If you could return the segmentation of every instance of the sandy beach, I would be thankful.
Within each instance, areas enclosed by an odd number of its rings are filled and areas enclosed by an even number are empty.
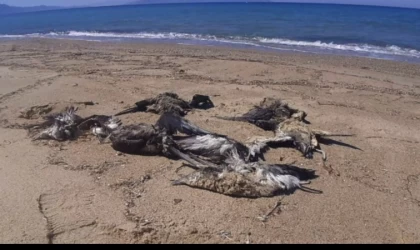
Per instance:
[[[305,54],[279,53],[223,48],[160,44],[132,44],[60,40],[35,39],[0,42],[0,218],[0,243],[420,243],[420,64],[362,58]],[[23,126],[43,120],[39,114],[21,117],[21,110],[39,105],[49,105],[48,113],[60,111],[71,105],[78,106],[81,117],[96,114],[113,114],[141,100],[171,90],[187,101],[195,94],[209,95],[215,105],[214,109],[193,111],[185,117],[203,128],[246,142],[252,136],[267,136],[272,134],[247,123],[221,120],[214,117],[241,115],[266,97],[282,98],[292,106],[307,112],[311,126],[336,133],[356,134],[352,137],[338,137],[322,147],[328,155],[327,165],[334,171],[327,172],[318,153],[313,159],[306,159],[297,150],[284,148],[270,150],[266,156],[268,162],[295,165],[315,170],[319,177],[310,183],[311,188],[322,190],[324,194],[312,194],[298,190],[290,196],[253,199],[235,198],[185,186],[172,186],[171,181],[192,170],[180,167],[182,162],[165,158],[117,154],[109,144],[101,144],[93,135],[66,142],[46,141],[32,142]],[[135,113],[121,116],[123,123],[154,123],[160,116],[149,113]],[[281,204],[265,222],[258,218],[270,211],[281,198]],[[95,105],[84,105],[91,100]]]

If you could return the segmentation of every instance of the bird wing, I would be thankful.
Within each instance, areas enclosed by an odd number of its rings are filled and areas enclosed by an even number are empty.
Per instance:
[[[158,153],[157,145],[159,144],[159,138],[156,130],[151,125],[145,124],[137,124],[135,125],[130,125],[122,126],[112,132],[111,133],[109,139],[111,142],[113,148],[118,151],[133,154],[144,154],[151,153],[149,154]],[[150,150],[148,149],[148,145],[150,146]],[[157,147],[151,147],[155,145]]]
[[[156,101],[152,98],[147,99],[143,100],[135,103],[135,105],[120,112],[114,115],[115,116],[119,116],[125,114],[137,112],[143,112],[147,111],[147,107],[150,105],[151,105]]]
[[[246,121],[250,123],[256,123],[254,122],[261,120],[265,120],[267,121],[273,118],[274,113],[270,110],[266,108],[263,108],[256,106],[255,107],[251,109],[246,113],[240,116],[234,117],[217,117],[217,118],[225,120],[242,121]]]
[[[279,122],[275,119],[275,113],[274,111],[267,108],[263,108],[256,106],[254,108],[250,110],[246,113],[240,116],[236,117],[222,117],[216,116],[216,118],[224,120],[238,121],[247,122],[255,125],[265,130],[270,131],[275,130]]]
[[[160,129],[162,129],[166,130],[167,134],[170,135],[176,134],[178,132],[183,133],[189,135],[198,135],[215,134],[213,133],[202,129],[196,125],[189,121],[183,118],[178,115],[171,113],[165,113],[160,117],[156,124]]]

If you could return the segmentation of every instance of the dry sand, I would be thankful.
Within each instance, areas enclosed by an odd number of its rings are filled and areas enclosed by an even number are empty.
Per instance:
[[[420,65],[362,58],[292,54],[278,54],[222,48],[167,45],[121,44],[41,39],[0,43],[0,218],[0,243],[284,243],[419,243],[420,237]],[[171,180],[190,171],[184,168],[177,172],[181,162],[159,157],[119,155],[107,144],[99,144],[96,138],[88,136],[72,142],[32,142],[20,125],[41,120],[38,115],[29,119],[19,118],[19,111],[32,106],[50,104],[54,113],[75,102],[94,101],[93,107],[77,103],[80,115],[112,114],[141,99],[166,91],[174,91],[186,100],[196,93],[210,95],[216,107],[206,111],[194,111],[186,117],[206,129],[227,135],[245,142],[248,137],[272,134],[245,123],[218,120],[214,116],[240,115],[265,97],[278,97],[286,100],[293,106],[306,111],[313,127],[337,133],[354,133],[356,137],[334,138],[362,150],[335,144],[321,145],[329,156],[328,163],[335,170],[331,175],[321,166],[320,154],[310,161],[293,149],[274,149],[267,154],[267,161],[274,163],[291,163],[316,170],[319,177],[309,186],[325,193],[318,195],[298,191],[282,200],[281,205],[265,223],[258,219],[272,208],[281,197],[253,199],[235,198],[184,186],[171,186]],[[121,117],[125,123],[155,122],[159,116],[148,113],[136,113]]]

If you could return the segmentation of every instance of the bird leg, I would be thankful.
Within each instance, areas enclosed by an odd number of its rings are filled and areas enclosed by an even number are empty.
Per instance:
[[[325,170],[327,170],[328,174],[332,174],[333,172],[337,172],[330,166],[332,165],[328,166],[327,166],[326,162],[327,156],[326,158],[326,154],[323,150],[317,149],[313,149],[317,152],[321,153],[323,156],[323,158],[322,165]],[[337,173],[335,173],[339,176],[341,174]]]
[[[324,193],[320,190],[313,189],[305,186],[300,186],[299,189],[305,192],[316,194],[321,194]]]
[[[281,203],[285,196],[284,196],[279,200],[278,200],[273,208],[266,214],[262,216],[256,217],[259,219],[263,222],[266,222],[268,219],[271,214],[272,216],[272,214],[276,209],[280,207],[282,203]]]
[[[334,171],[331,166],[327,166],[326,161],[326,154],[323,150],[317,149],[313,149],[317,152],[321,153],[323,157],[322,158],[323,162],[322,160],[322,166],[326,171],[327,169],[328,174],[330,174]]]
[[[281,203],[284,198],[284,195],[280,200],[276,202],[275,206],[265,215],[267,217],[271,215],[277,208],[281,206],[282,203]]]
[[[322,158],[325,165],[326,158],[327,159],[325,151],[319,149],[315,149],[315,151],[322,154]]]

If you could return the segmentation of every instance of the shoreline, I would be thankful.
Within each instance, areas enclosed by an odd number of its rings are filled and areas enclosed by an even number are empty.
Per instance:
[[[229,48],[159,44],[125,44],[49,39],[33,39],[0,43],[0,186],[0,216],[4,219],[0,227],[0,241],[6,243],[283,243],[415,243],[420,241],[420,177],[418,168],[420,160],[420,65],[375,59],[289,53],[273,53]],[[189,168],[180,168],[182,161],[168,159],[164,157],[117,154],[108,143],[100,144],[94,136],[82,137],[72,142],[31,141],[22,125],[43,121],[41,116],[19,117],[22,109],[50,104],[50,113],[58,112],[70,105],[78,107],[77,113],[83,117],[95,114],[114,114],[140,100],[168,91],[176,93],[187,101],[195,94],[209,95],[215,105],[213,109],[192,111],[186,118],[204,129],[228,136],[245,143],[252,136],[269,136],[273,134],[246,123],[221,120],[215,116],[236,116],[244,113],[266,97],[282,98],[293,107],[306,112],[313,128],[344,134],[354,134],[354,137],[335,137],[323,142],[321,146],[328,156],[327,164],[335,172],[326,172],[319,155],[307,160],[297,150],[289,148],[271,149],[266,155],[267,163],[292,165],[315,170],[318,177],[308,187],[324,192],[318,195],[298,191],[284,197],[280,207],[264,223],[258,218],[271,210],[281,197],[250,199],[230,197],[200,189],[171,185],[171,181],[189,173]],[[151,113],[135,113],[121,116],[123,124],[155,123],[159,116]],[[91,100],[95,105],[79,104]]]
[[[54,36],[46,34],[42,35],[38,34],[34,34],[34,36],[29,35],[10,35],[10,37],[0,37],[0,43],[26,40],[41,39],[80,41],[105,43],[118,44],[147,44],[151,45],[155,44],[192,46],[205,47],[227,48],[237,50],[246,50],[262,52],[267,52],[275,54],[292,53],[325,56],[337,56],[374,59],[399,62],[420,64],[420,58],[413,56],[393,54],[383,54],[379,53],[374,56],[366,55],[367,51],[362,52],[343,49],[323,48],[322,47],[318,48],[314,46],[282,45],[284,47],[274,47],[269,44],[262,44],[254,43],[251,41],[243,41],[241,42],[225,40],[205,40],[200,39],[196,40],[192,39],[186,40],[179,38],[180,39],[154,38],[132,38],[124,37],[118,38],[95,36],[79,38],[75,37],[67,37],[56,34]]]
[[[369,57],[350,55],[324,54],[319,53],[292,51],[282,51],[260,50],[256,48],[245,48],[229,46],[203,45],[198,45],[182,44],[170,42],[158,42],[138,41],[134,42],[128,41],[96,41],[92,40],[59,38],[27,38],[20,40],[0,40],[0,46],[4,46],[21,45],[26,46],[29,44],[36,44],[41,47],[42,41],[49,43],[57,50],[57,41],[60,48],[70,44],[80,44],[92,49],[105,47],[113,49],[118,48],[140,48],[144,47],[151,48],[155,47],[164,49],[171,50],[171,47],[187,53],[189,49],[196,50],[205,50],[214,52],[218,56],[223,56],[223,53],[228,52],[225,57],[230,58],[229,54],[237,53],[237,56],[242,54],[244,58],[249,54],[261,61],[270,60],[274,61],[278,60],[283,61],[293,60],[293,58],[298,58],[298,60],[312,60],[308,63],[327,63],[331,65],[349,66],[353,67],[358,64],[364,67],[373,62],[391,70],[393,68],[399,68],[392,73],[397,73],[403,70],[408,70],[404,74],[416,73],[420,63],[407,61],[402,61]],[[95,47],[95,44],[100,45]]]

